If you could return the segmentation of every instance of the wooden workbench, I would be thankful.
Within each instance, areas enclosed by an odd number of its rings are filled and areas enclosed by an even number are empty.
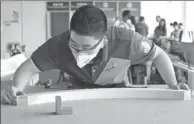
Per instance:
[[[1,123],[4,124],[43,124],[41,123],[50,124],[98,124],[109,124],[107,123],[116,124],[120,123],[125,124],[133,123],[131,124],[194,124],[194,98],[188,101],[172,100],[147,100],[123,99],[101,100],[92,100],[74,101],[65,102],[65,106],[71,106],[73,109],[73,115],[55,115],[55,104],[53,103],[24,107],[5,105],[1,105]],[[2,92],[8,83],[2,83],[1,86]],[[40,92],[40,88],[37,88],[36,92]]]

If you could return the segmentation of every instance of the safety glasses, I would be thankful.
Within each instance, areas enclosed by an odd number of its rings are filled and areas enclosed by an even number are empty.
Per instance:
[[[76,48],[76,46],[74,46],[71,39],[70,38],[69,46],[72,51],[78,53],[82,53],[87,54],[85,53],[90,54],[92,54],[98,52],[98,50],[101,48],[98,48],[104,46],[102,44],[106,42],[107,40],[106,36],[105,36],[101,38],[98,43],[91,47],[87,47],[86,49],[86,47]]]

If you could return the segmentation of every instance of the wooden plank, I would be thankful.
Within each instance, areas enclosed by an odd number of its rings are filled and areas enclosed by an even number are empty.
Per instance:
[[[191,95],[190,91],[182,90],[163,89],[155,88],[100,88],[96,89],[79,89],[73,90],[59,91],[47,92],[43,93],[39,93],[29,94],[21,96],[17,96],[17,106],[24,105],[28,105],[26,106],[33,105],[48,103],[52,103],[55,102],[55,96],[60,96],[62,97],[62,101],[72,101],[81,100],[100,99],[147,99],[155,99],[174,100],[189,100],[191,99]]]
[[[194,67],[187,67],[189,66],[185,63],[177,62],[173,62],[173,66],[177,67],[184,70],[185,71],[187,71],[191,69],[192,70],[194,70]]]

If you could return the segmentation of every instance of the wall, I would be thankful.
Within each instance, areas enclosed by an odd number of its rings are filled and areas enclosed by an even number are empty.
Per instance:
[[[15,11],[19,13],[19,19],[18,23],[13,23],[9,26],[4,26],[3,30],[1,33],[1,52],[3,55],[6,49],[6,44],[9,42],[19,42],[26,45],[26,56],[29,57],[34,50],[39,46],[46,41],[46,5],[45,1],[27,1],[23,2],[19,1],[2,1],[1,6],[1,19],[2,21],[11,20],[13,19],[12,15],[12,11]]]
[[[17,1],[13,2],[15,1],[1,1],[1,21],[3,22],[7,21],[9,24],[9,20],[10,21],[14,20],[13,15],[13,11],[18,12],[19,18],[18,17],[18,22],[16,23],[10,23],[10,25],[6,26],[1,23],[1,25],[3,28],[2,32],[1,33],[1,57],[4,57],[4,53],[6,52],[6,46],[8,42],[17,42],[22,43],[22,17],[21,2]]]
[[[35,50],[42,44],[46,41],[46,2],[44,1],[21,1],[23,2],[17,1],[3,1],[1,5],[1,18],[3,21],[12,19],[12,12],[13,10],[18,12],[19,14],[19,21],[20,22],[11,24],[9,27],[4,27],[3,31],[1,33],[1,56],[3,56],[5,52],[6,48],[7,47],[5,47],[8,42],[19,42],[25,45],[26,45],[26,57],[30,57],[30,56],[34,50]],[[39,79],[39,75],[36,75],[32,78],[31,83],[36,83]]]
[[[186,17],[187,29],[189,30],[193,30],[194,32],[194,1],[186,1]]]
[[[22,31],[23,37],[23,41],[26,46],[26,54],[28,58],[32,53],[35,50],[42,44],[46,41],[46,3],[43,1],[24,1],[26,2],[22,2],[22,6],[23,24],[23,33]]]

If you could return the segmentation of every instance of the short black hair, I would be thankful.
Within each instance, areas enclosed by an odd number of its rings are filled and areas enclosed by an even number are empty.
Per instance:
[[[142,16],[140,16],[140,21],[144,21],[146,19]]]
[[[85,5],[87,6],[83,6],[77,9],[75,13],[73,15],[70,24],[70,29],[74,31],[80,35],[93,36],[101,36],[105,34],[107,30],[107,18],[103,11],[100,9],[92,5]]]
[[[129,10],[124,10],[122,14],[122,17],[125,17],[131,14],[131,11]]]

